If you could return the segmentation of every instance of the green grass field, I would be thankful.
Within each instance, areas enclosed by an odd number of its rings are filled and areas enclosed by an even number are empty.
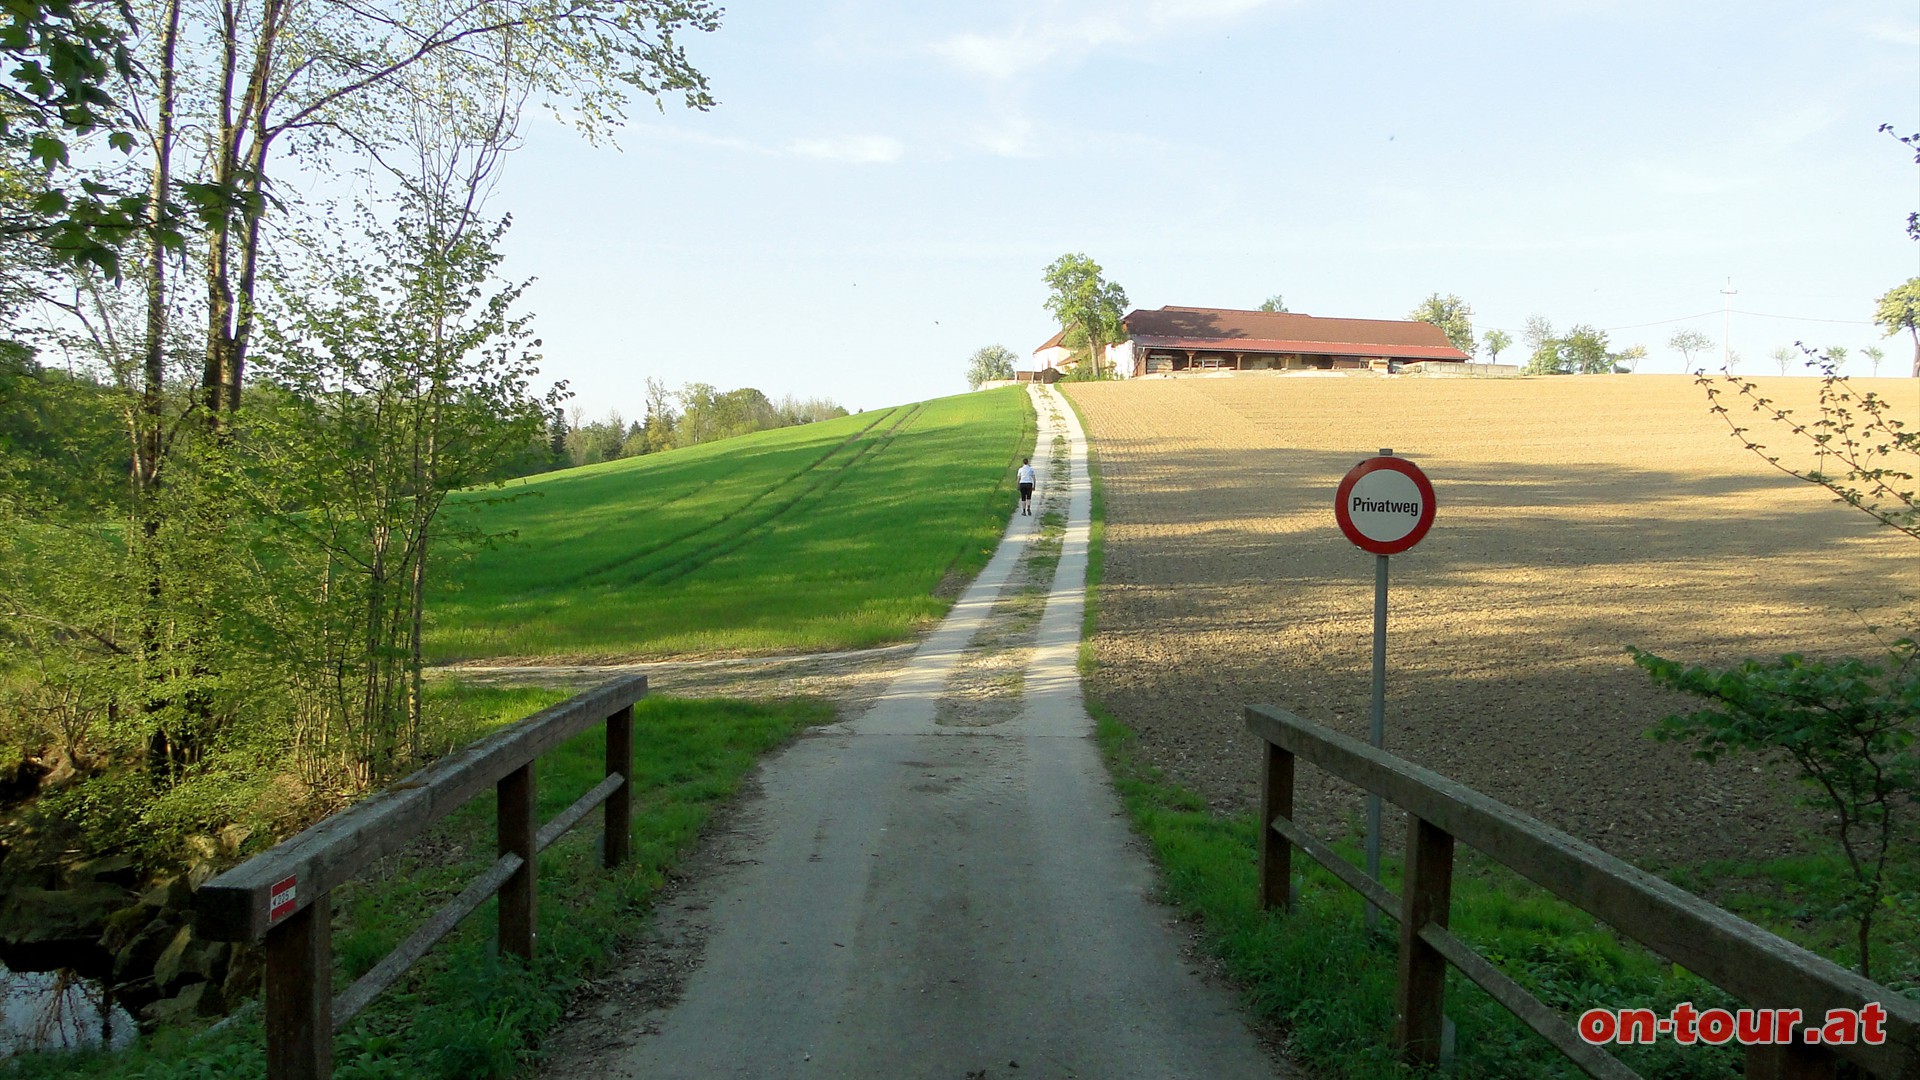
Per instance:
[[[902,640],[946,613],[953,583],[970,579],[985,563],[1007,523],[1013,466],[1034,445],[1035,421],[1025,392],[1008,388],[909,405],[530,478],[499,490],[476,493],[448,509],[489,533],[513,533],[515,538],[448,569],[431,606],[430,652],[438,661],[493,657],[644,656],[858,648]]]

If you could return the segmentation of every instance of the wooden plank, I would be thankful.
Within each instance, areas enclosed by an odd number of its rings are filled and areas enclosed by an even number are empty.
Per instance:
[[[500,888],[523,864],[519,856],[510,854],[502,857],[435,913],[376,965],[332,1002],[332,1029],[337,1032],[421,958],[462,920]]]
[[[1544,1038],[1583,1071],[1597,1080],[1640,1080],[1639,1075],[1603,1049],[1588,1043],[1562,1017],[1477,953],[1472,947],[1445,928],[1429,925],[1421,928],[1421,938],[1497,1001]]]
[[[541,828],[536,839],[536,851],[543,851],[580,821],[589,812],[606,801],[626,784],[626,778],[616,775],[607,777],[594,787],[584,794],[553,820]]]
[[[603,867],[612,868],[624,864],[630,856],[632,804],[631,785],[633,770],[633,707],[628,705],[607,719],[605,770],[608,778],[619,777],[623,782],[607,799],[604,821]]]
[[[1270,827],[1275,819],[1291,819],[1294,808],[1294,755],[1271,743],[1266,743],[1265,766],[1263,776],[1261,821],[1268,823],[1269,827],[1261,830],[1259,850],[1262,907],[1291,910],[1291,845]]]
[[[1748,1080],[1833,1080],[1838,1074],[1838,1058],[1824,1048],[1797,1043],[1751,1046],[1746,1049],[1744,1075]]]
[[[265,941],[264,1007],[266,1030],[266,1064],[268,1080],[329,1080],[332,1067],[331,983],[332,979],[330,898],[324,895],[279,923]]]
[[[1760,1008],[1800,1008],[1806,1015],[1824,1017],[1830,1009],[1879,1003],[1887,1013],[1886,1041],[1878,1046],[1859,1044],[1837,1049],[1843,1056],[1883,1076],[1920,1077],[1920,1004],[1716,907],[1663,880],[1465,786],[1317,724],[1266,706],[1249,706],[1246,721],[1253,733],[1348,781],[1383,796],[1666,957]]]
[[[1396,917],[1401,905],[1398,897],[1362,870],[1343,858],[1329,846],[1300,828],[1290,819],[1280,818],[1271,823],[1270,828],[1304,851],[1380,910]]]
[[[1430,925],[1445,929],[1449,921],[1454,838],[1441,829],[1416,816],[1409,819],[1403,886],[1396,995],[1395,1039],[1406,1061],[1421,1065],[1437,1065],[1441,1058],[1447,959],[1420,937],[1419,930]]]
[[[500,856],[516,855],[522,863],[500,887],[498,910],[498,943],[500,952],[532,959],[537,924],[536,803],[535,766],[530,761],[499,780],[497,787],[497,851]]]
[[[382,856],[392,853],[421,830],[469,801],[525,762],[635,703],[647,694],[645,675],[617,678],[540,712],[444,758],[209,881],[196,895],[196,931],[211,939],[260,941],[275,922],[287,918]],[[294,882],[295,903],[276,918],[269,900],[288,881]]]

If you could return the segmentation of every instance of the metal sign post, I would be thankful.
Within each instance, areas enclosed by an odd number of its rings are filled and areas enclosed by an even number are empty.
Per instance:
[[[1342,532],[1356,545],[1376,555],[1370,741],[1376,749],[1384,749],[1385,689],[1389,556],[1412,549],[1430,529],[1434,518],[1434,490],[1422,471],[1409,460],[1394,457],[1391,448],[1382,448],[1377,457],[1363,461],[1347,474],[1336,491],[1335,515]],[[1381,797],[1370,793],[1367,798],[1366,875],[1378,882],[1381,826]],[[1380,911],[1369,903],[1365,911],[1369,930],[1377,926]]]

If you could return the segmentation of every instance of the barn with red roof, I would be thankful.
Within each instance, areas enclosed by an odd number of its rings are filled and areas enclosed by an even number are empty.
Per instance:
[[[1310,315],[1213,308],[1166,306],[1155,310],[1137,309],[1121,320],[1128,339],[1107,349],[1107,362],[1124,377],[1208,371],[1394,370],[1410,362],[1467,363],[1472,357],[1452,345],[1438,326],[1426,322],[1315,317]],[[1057,334],[1034,353],[1045,367],[1061,367],[1069,355]]]

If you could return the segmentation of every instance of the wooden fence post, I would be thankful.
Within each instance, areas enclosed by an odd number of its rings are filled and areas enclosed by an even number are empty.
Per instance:
[[[1264,910],[1280,907],[1290,912],[1292,906],[1291,885],[1291,865],[1292,843],[1272,829],[1272,822],[1279,817],[1291,818],[1294,810],[1294,754],[1272,743],[1263,740],[1266,750],[1259,824],[1260,828],[1259,853],[1261,885],[1261,904]]]
[[[499,917],[498,943],[501,954],[512,953],[528,959],[532,958],[537,917],[536,822],[534,762],[529,761],[497,782],[497,822],[498,854],[517,854],[524,862],[500,889],[498,909]]]
[[[269,930],[264,939],[265,952],[264,1005],[266,1032],[267,1077],[271,1080],[329,1080],[332,1066],[332,986],[330,893],[322,892],[305,908],[297,911]]]
[[[627,860],[630,852],[633,758],[633,707],[629,705],[608,717],[606,727],[606,775],[620,775],[624,781],[620,788],[609,795],[605,803],[603,866],[610,869],[619,866]]]
[[[1838,1060],[1829,1050],[1797,1043],[1751,1046],[1747,1048],[1744,1075],[1750,1080],[1833,1080],[1838,1074]]]
[[[1404,1059],[1415,1064],[1438,1064],[1442,1052],[1444,994],[1447,966],[1446,958],[1418,935],[1429,922],[1444,929],[1448,925],[1454,837],[1416,815],[1409,815],[1408,841],[1403,875],[1395,1038]]]

